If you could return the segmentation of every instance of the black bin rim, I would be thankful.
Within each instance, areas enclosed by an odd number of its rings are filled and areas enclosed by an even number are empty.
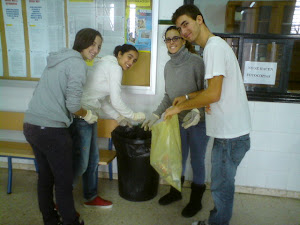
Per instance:
[[[121,136],[118,131],[114,130],[111,134],[112,135],[112,139],[115,139],[116,138],[124,142],[131,144],[138,144],[136,145],[143,144],[151,144],[151,137],[146,139],[134,139],[126,138]]]

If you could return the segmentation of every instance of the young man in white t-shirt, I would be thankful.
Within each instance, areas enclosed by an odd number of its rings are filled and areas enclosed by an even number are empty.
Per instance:
[[[236,56],[228,44],[222,39],[212,34],[206,26],[202,15],[199,9],[193,5],[183,5],[176,10],[172,18],[172,22],[176,24],[183,38],[191,42],[194,42],[204,48],[203,56],[205,67],[205,79],[207,83],[207,88],[202,91],[192,93],[176,98],[173,103],[173,107],[166,110],[165,119],[184,110],[203,107],[210,106],[209,113],[206,114],[206,128],[208,136],[214,137],[214,143],[212,151],[211,191],[215,207],[211,210],[208,223],[211,225],[228,225],[231,220],[234,197],[234,183],[237,168],[246,153],[250,148],[250,140],[249,135],[251,127],[250,116],[247,98],[239,65]],[[206,224],[203,220],[192,224]]]

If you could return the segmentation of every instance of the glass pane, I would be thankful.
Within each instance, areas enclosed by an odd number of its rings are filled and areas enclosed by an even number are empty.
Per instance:
[[[231,47],[235,54],[238,59],[239,44],[239,38],[224,38],[224,39]]]
[[[283,50],[283,45],[279,43],[258,39],[255,40],[251,39],[245,39],[245,42],[243,46],[242,71],[245,83],[246,90],[253,90],[254,87],[259,87],[269,89],[275,88],[279,88],[282,68]]]
[[[300,13],[300,5],[296,4],[296,0],[288,0],[284,1],[228,1],[226,8],[226,18],[225,31],[230,33],[234,32],[247,33],[270,34],[294,34],[299,33],[299,27],[300,25],[297,17]]]
[[[300,40],[296,40],[298,41],[295,41],[293,49],[292,58],[290,69],[288,87],[288,91],[291,92],[296,93],[300,93],[300,68],[299,64],[300,60]]]

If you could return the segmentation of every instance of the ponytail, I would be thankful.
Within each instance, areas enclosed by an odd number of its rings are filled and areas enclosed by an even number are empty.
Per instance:
[[[120,45],[116,46],[113,53],[115,57],[117,57],[119,52],[121,52],[122,55],[127,52],[132,50],[133,51],[139,52],[138,51],[133,45],[127,44],[123,44],[122,46]]]

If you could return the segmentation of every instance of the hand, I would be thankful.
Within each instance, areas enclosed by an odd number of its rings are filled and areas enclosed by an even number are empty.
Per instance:
[[[196,108],[187,113],[183,120],[182,128],[186,129],[197,124],[200,120],[201,116],[200,115],[200,111]]]
[[[97,116],[93,114],[91,110],[87,110],[87,113],[83,118],[87,123],[92,124],[96,122],[97,122],[98,118]]]
[[[211,115],[211,110],[210,105],[206,105],[208,106],[205,106],[205,112],[209,115]]]
[[[132,127],[132,125],[129,119],[124,117],[125,116],[120,115],[122,116],[120,116],[116,119],[119,125],[121,126],[125,126]]]
[[[174,115],[179,113],[181,112],[177,106],[174,106],[169,108],[165,111],[164,120],[169,119]]]
[[[136,112],[138,113],[134,113],[133,116],[132,120],[137,121],[135,122],[139,122],[139,123],[144,121],[146,117],[144,113],[142,112]]]
[[[144,128],[144,131],[151,130],[151,128],[156,121],[160,118],[159,116],[153,113],[152,113],[150,117],[146,120],[144,121],[141,127],[142,128]]]
[[[186,101],[186,97],[184,96],[179,96],[181,97],[176,97],[173,102],[172,106],[175,106],[185,101]]]

